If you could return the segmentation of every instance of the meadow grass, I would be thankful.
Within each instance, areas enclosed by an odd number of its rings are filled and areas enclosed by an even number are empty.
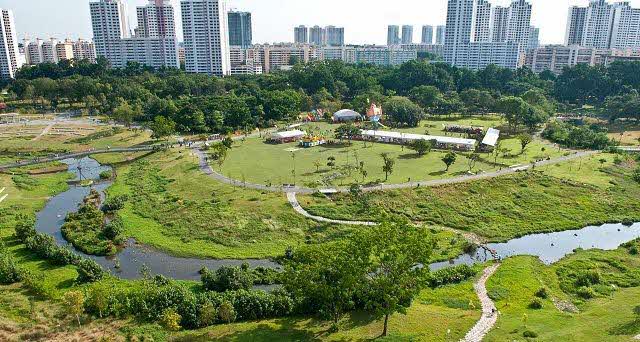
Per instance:
[[[601,265],[598,269],[611,285],[619,278],[630,276],[624,270],[601,266],[610,263],[637,267],[640,261],[639,257],[631,257],[624,248],[614,251],[602,251],[596,250],[582,251],[570,256],[551,266],[543,266],[539,260],[532,257],[517,257],[506,260],[487,284],[488,293],[495,299],[500,315],[496,326],[486,337],[485,341],[526,341],[523,335],[524,331],[532,331],[539,335],[536,341],[628,341],[640,332],[640,323],[633,316],[633,308],[638,304],[637,299],[640,295],[640,287],[619,288],[608,285],[609,289],[605,295],[598,295],[595,299],[583,300],[574,295],[563,292],[561,284],[568,280],[563,269],[570,268],[578,272],[586,272],[591,269],[584,269],[585,263]],[[542,287],[546,287],[549,297],[541,300],[543,304],[543,309],[533,309],[528,306],[535,297],[535,293]],[[574,313],[561,311],[554,304],[552,299],[577,303],[579,311]],[[639,280],[640,276],[636,274],[635,279]]]
[[[549,232],[581,228],[590,225],[631,220],[640,221],[640,186],[632,181],[623,173],[616,174],[617,185],[606,188],[560,179],[534,172],[525,173],[472,182],[434,187],[369,193],[355,199],[349,194],[340,194],[327,197],[314,195],[301,197],[300,204],[312,214],[339,219],[381,219],[379,208],[383,208],[388,213],[402,215],[414,221],[451,227],[472,232],[493,241],[502,241],[532,233]]]

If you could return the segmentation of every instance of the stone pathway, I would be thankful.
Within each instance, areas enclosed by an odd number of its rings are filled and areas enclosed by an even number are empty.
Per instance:
[[[640,340],[640,334],[636,336],[633,338],[636,340]]]
[[[353,221],[335,220],[317,216],[312,215],[305,210],[305,209],[301,207],[297,199],[295,192],[287,192],[287,198],[289,202],[295,211],[301,215],[313,220],[320,222],[324,222],[331,223],[349,225],[374,226],[379,223],[364,221]]]
[[[485,269],[483,274],[479,280],[474,284],[474,288],[482,306],[482,315],[480,319],[476,324],[466,335],[460,342],[480,342],[488,332],[492,329],[496,322],[498,317],[497,310],[493,301],[488,296],[486,288],[486,282],[497,270],[500,264],[495,264]]]

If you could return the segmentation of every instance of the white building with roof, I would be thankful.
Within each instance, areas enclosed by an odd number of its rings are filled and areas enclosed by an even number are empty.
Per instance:
[[[409,144],[415,141],[420,140],[435,141],[435,147],[441,149],[451,149],[467,151],[471,151],[475,149],[477,141],[473,139],[469,139],[453,137],[424,135],[418,134],[388,131],[368,130],[363,130],[360,137],[364,140],[368,140],[386,143],[397,144]]]
[[[500,131],[496,129],[493,128],[489,128],[484,138],[481,143],[481,147],[486,150],[493,150],[497,145],[500,135]]]
[[[301,139],[306,136],[306,132],[299,130],[291,130],[287,131],[272,133],[268,140],[268,141],[274,143],[287,143],[297,141]]]
[[[350,122],[362,120],[362,115],[352,110],[348,109],[342,109],[333,114],[333,121],[336,122]]]

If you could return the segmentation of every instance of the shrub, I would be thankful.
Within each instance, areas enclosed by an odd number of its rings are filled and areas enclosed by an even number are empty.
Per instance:
[[[76,265],[78,269],[78,276],[77,281],[84,283],[95,282],[100,280],[104,277],[106,273],[98,263],[93,260],[87,259],[81,259]]]
[[[102,207],[102,211],[106,213],[113,212],[123,209],[126,203],[129,199],[129,195],[115,195],[117,196],[110,197],[105,201]]]
[[[108,170],[106,171],[104,171],[99,174],[99,178],[102,180],[106,180],[111,178],[113,174],[112,171]]]
[[[12,255],[6,251],[4,246],[0,240],[0,284],[7,285],[15,283],[20,281],[20,271]]]
[[[579,274],[578,275],[576,279],[576,285],[579,286],[583,287],[587,287],[601,283],[601,277],[600,273],[596,270],[588,270],[590,271],[585,271]]]
[[[201,278],[204,288],[210,291],[222,292],[238,290],[249,290],[253,285],[253,278],[250,272],[246,269],[242,269],[238,267],[222,267],[214,272],[212,272],[207,269],[203,269]]]
[[[640,183],[640,167],[639,167],[635,169],[632,175],[632,178],[635,182]]]
[[[218,312],[213,304],[207,301],[200,309],[199,318],[199,327],[206,327],[215,324],[216,320],[218,316]]]
[[[220,305],[220,306],[218,310],[218,314],[221,321],[228,323],[234,322],[236,318],[236,314],[235,310],[233,306],[230,302],[226,301]]]
[[[592,288],[588,287],[581,287],[577,290],[576,294],[581,298],[586,299],[590,299],[596,297],[596,293]]]
[[[121,236],[125,229],[123,221],[120,217],[116,217],[107,224],[105,226],[103,232],[106,238],[110,240],[114,241],[114,243],[119,244],[123,242]]]
[[[164,310],[160,318],[160,324],[167,329],[171,331],[177,331],[181,329],[180,322],[182,318],[174,309],[169,308]]]
[[[539,298],[546,299],[548,298],[548,293],[546,288],[544,287],[542,288],[540,288],[535,294],[535,296]]]
[[[523,337],[528,338],[537,338],[538,336],[539,335],[535,332],[530,330],[527,330],[523,332]]]
[[[34,273],[27,270],[23,270],[20,275],[21,280],[24,286],[30,290],[34,295],[46,298],[50,297],[50,291],[46,284],[44,280],[44,275],[40,273]]]
[[[532,309],[538,310],[543,308],[544,306],[543,301],[539,298],[534,298],[530,304],[529,303],[529,308]]]
[[[25,215],[20,214],[16,216],[17,223],[15,227],[15,234],[18,239],[22,242],[26,241],[30,237],[36,235],[35,222],[33,218]]]
[[[476,270],[470,266],[466,265],[462,265],[443,269],[430,273],[428,276],[428,282],[429,286],[433,288],[449,284],[459,283],[473,277],[477,274]]]

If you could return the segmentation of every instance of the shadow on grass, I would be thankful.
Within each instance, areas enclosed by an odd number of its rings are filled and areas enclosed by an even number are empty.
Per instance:
[[[621,325],[611,328],[608,332],[612,335],[636,335],[640,333],[640,319],[638,320],[631,321]]]
[[[407,154],[403,154],[398,157],[398,159],[405,160],[413,160],[422,158],[425,155],[420,155],[416,153],[411,153]]]
[[[446,174],[448,172],[444,170],[440,170],[442,171],[437,171],[429,173],[430,176],[441,176]]]
[[[207,332],[190,334],[173,339],[173,341],[180,342],[189,342],[210,341],[214,340],[221,341],[255,342],[266,341],[321,341],[312,331],[303,330],[297,327],[294,319],[282,319],[275,322],[280,326],[275,326],[267,324],[260,324],[251,329],[242,331],[233,331],[235,325],[223,326],[218,330],[221,334],[215,334],[218,336],[213,336]]]

